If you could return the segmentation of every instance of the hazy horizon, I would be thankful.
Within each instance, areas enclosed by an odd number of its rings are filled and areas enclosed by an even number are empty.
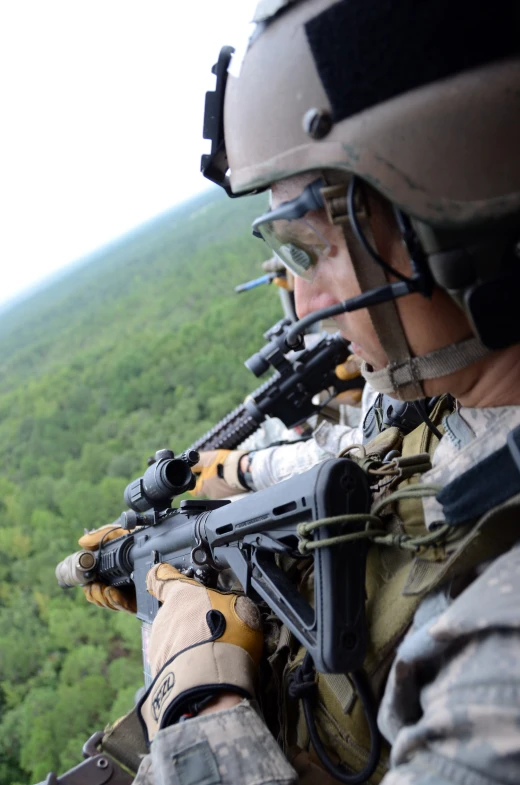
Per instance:
[[[44,4],[29,0],[0,6],[0,103],[3,119],[0,147],[0,208],[2,216],[0,309],[31,292],[57,273],[142,224],[205,190],[209,186],[200,173],[200,155],[209,150],[210,143],[202,139],[204,95],[216,85],[211,70],[222,44],[238,45],[246,36],[255,0],[227,0],[217,5],[204,0],[182,7],[182,16],[170,0],[152,0],[144,6],[119,0],[80,0],[72,5],[66,0],[50,0]]]
[[[141,221],[93,248],[86,250],[86,252],[55,269],[49,271],[5,299],[0,299],[0,314],[14,307],[28,298],[51,285],[83,265],[88,263],[112,247],[122,243],[133,234],[144,230],[155,222],[172,213],[177,209],[203,195],[217,192],[216,186],[207,185],[203,184],[199,191],[154,215],[145,218]]]

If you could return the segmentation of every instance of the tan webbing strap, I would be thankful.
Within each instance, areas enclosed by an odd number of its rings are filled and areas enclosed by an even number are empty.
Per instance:
[[[475,336],[433,351],[425,355],[411,358],[402,363],[389,366],[378,371],[371,371],[365,362],[362,368],[362,375],[376,390],[383,393],[390,394],[397,389],[403,389],[405,385],[417,379],[425,380],[438,378],[460,370],[487,356],[491,353]]]
[[[137,773],[143,756],[148,754],[149,750],[146,744],[143,732],[135,710],[134,709],[112,726],[106,729],[101,744],[102,749],[122,765],[133,773]]]
[[[356,695],[353,685],[347,675],[343,674],[319,674],[318,678],[325,681],[337,700],[343,712],[347,713],[351,708]]]
[[[427,354],[412,358],[411,363],[416,375],[424,380],[437,378],[441,375],[448,375],[477,361],[489,355],[491,351],[482,344],[475,336],[433,351]],[[399,385],[408,380],[408,368],[401,371],[398,366],[394,371],[394,375]]]
[[[398,365],[407,360],[411,353],[406,337],[403,330],[395,301],[390,301],[368,308],[369,314],[380,342],[388,358],[390,366]],[[362,293],[389,283],[384,270],[369,257],[359,243],[352,230],[350,224],[343,224],[342,228],[353,265]],[[369,242],[373,242],[367,221],[359,220]],[[423,397],[422,389],[418,389],[417,397]]]
[[[324,188],[320,191],[324,198],[329,219],[332,223],[341,226],[361,291],[365,292],[388,283],[384,270],[370,258],[357,239],[351,227],[346,208],[346,184],[342,183]],[[403,364],[412,354],[402,326],[395,301],[390,301],[368,308],[369,315],[380,342],[388,358],[390,367]],[[412,379],[407,382],[403,395],[419,398],[425,396],[419,380]],[[368,241],[376,248],[374,239],[366,213],[360,211],[358,215],[359,222]],[[344,192],[341,200],[341,191]]]

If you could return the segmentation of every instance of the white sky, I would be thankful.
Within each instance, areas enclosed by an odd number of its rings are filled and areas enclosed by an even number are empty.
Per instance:
[[[199,172],[201,152],[208,152],[210,143],[201,140],[205,90],[214,88],[215,80],[210,71],[222,44],[242,44],[256,0],[0,0],[0,304],[52,272],[208,186]]]

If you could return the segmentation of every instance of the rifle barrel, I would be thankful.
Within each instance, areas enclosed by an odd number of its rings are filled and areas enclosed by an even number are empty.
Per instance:
[[[255,432],[265,417],[256,420],[242,403],[228,414],[194,443],[189,449],[199,451],[221,449],[234,449]],[[279,378],[276,374],[252,393],[253,398],[279,383]]]

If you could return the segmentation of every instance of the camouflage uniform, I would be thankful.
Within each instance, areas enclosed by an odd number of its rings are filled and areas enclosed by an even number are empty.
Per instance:
[[[215,785],[219,783],[232,785],[291,785],[296,782],[296,775],[251,703],[244,701],[233,709],[202,716],[159,731],[152,746],[152,754],[145,757],[135,780],[135,785]]]
[[[444,419],[445,436],[439,444],[433,458],[433,469],[422,476],[421,482],[445,485],[505,445],[508,433],[520,424],[520,407],[505,406],[489,408],[464,408]],[[442,506],[432,497],[423,501],[426,527],[431,528],[432,524],[443,520]]]
[[[267,448],[256,452],[251,467],[253,483],[256,490],[262,490],[286,479],[296,474],[301,474],[327,458],[336,457],[341,451],[354,444],[363,443],[363,431],[362,424],[366,414],[372,406],[377,396],[376,392],[367,383],[363,391],[362,402],[358,427],[352,427],[348,425],[335,425],[324,420],[314,431],[313,438],[306,441],[300,441],[293,444]]]
[[[520,783],[520,610],[517,599],[520,592],[520,548],[515,548],[486,566],[475,580],[452,600],[453,588],[450,584],[427,596],[417,610],[411,630],[399,648],[390,673],[378,716],[379,728],[392,745],[391,767],[382,785],[483,785]],[[278,785],[299,781],[252,705],[245,701],[233,709],[200,717],[160,731],[149,756],[144,759],[135,782],[139,785],[232,785]],[[433,468],[422,481],[449,482],[504,445],[509,431],[520,421],[520,407],[498,407],[494,409],[464,409],[447,418],[446,433],[436,453]],[[427,507],[428,521],[442,520],[442,508]]]

